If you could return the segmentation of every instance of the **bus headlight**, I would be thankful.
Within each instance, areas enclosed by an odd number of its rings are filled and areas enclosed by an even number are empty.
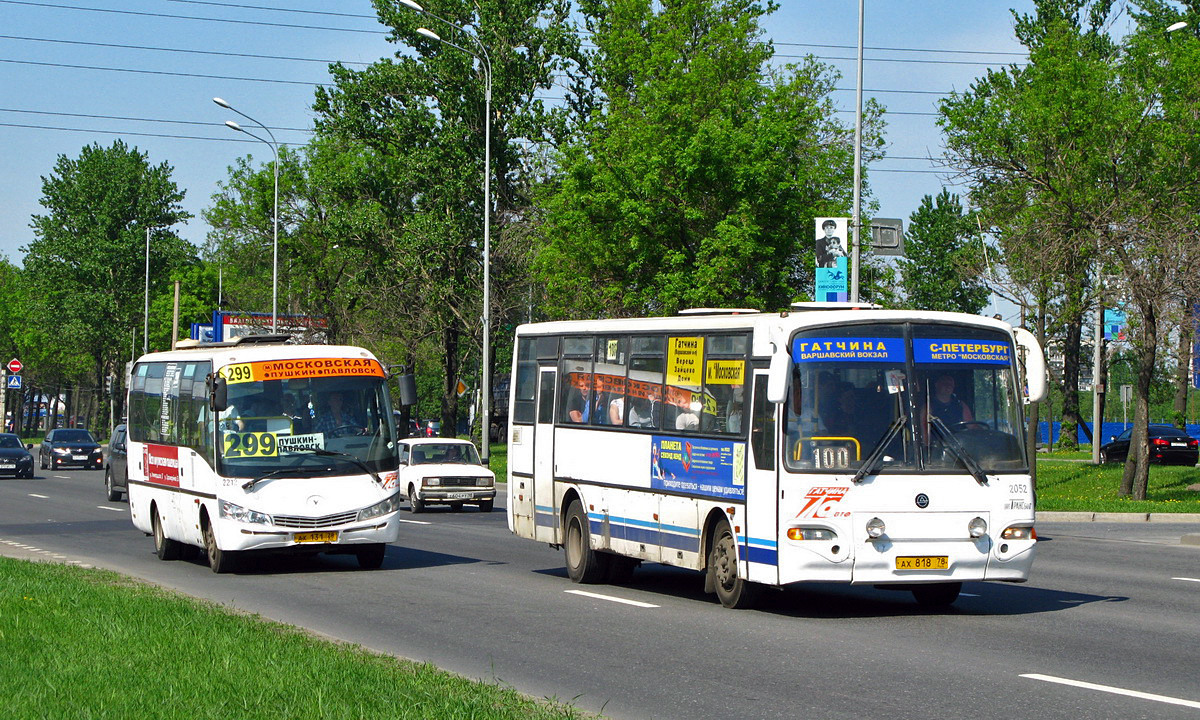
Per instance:
[[[787,536],[790,540],[829,541],[837,540],[837,534],[832,530],[821,528],[792,527],[787,530]]]
[[[987,523],[982,517],[974,517],[968,524],[968,530],[970,537],[975,538],[983,537],[987,532]]]
[[[272,521],[269,515],[260,512],[247,509],[228,501],[220,501],[219,506],[219,517],[252,524],[271,524]]]
[[[359,511],[357,520],[362,521],[392,513],[397,511],[400,505],[399,498],[399,494],[397,493],[380,502]]]
[[[867,534],[870,538],[875,539],[882,537],[886,530],[886,526],[883,520],[877,517],[875,517],[867,522],[866,527]]]
[[[1036,540],[1037,536],[1033,526],[1025,525],[1011,526],[1005,529],[1001,535],[1002,539],[1009,540],[1027,540],[1032,539]]]

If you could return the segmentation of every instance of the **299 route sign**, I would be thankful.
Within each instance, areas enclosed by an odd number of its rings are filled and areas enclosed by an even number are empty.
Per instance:
[[[23,364],[16,358],[14,358],[8,362],[6,366],[10,373],[17,374],[23,369]]]

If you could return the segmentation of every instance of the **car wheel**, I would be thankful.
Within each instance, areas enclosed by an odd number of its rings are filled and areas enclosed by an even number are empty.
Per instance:
[[[44,454],[39,454],[39,459],[40,469],[47,469],[46,459]]]
[[[107,498],[110,501],[118,501],[121,497],[121,491],[116,489],[114,485],[111,468],[107,468],[105,472],[105,483]]]
[[[487,500],[485,501],[481,501],[478,505],[480,512],[492,512],[494,507],[494,500]]]
[[[463,503],[459,502],[451,503],[450,506],[452,512],[461,512],[463,509]]]
[[[414,513],[414,514],[423,512],[425,505],[423,501],[418,497],[414,486],[410,485],[407,493],[410,506],[410,512]]]

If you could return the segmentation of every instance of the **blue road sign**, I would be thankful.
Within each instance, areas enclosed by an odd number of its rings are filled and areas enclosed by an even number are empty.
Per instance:
[[[18,375],[8,375],[6,379],[6,389],[22,389],[22,376]]]

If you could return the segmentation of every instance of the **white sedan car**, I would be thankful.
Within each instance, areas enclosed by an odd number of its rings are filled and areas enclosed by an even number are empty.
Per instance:
[[[481,464],[476,448],[470,441],[446,438],[418,438],[407,438],[400,442],[399,486],[409,501],[411,512],[420,513],[428,504],[447,504],[457,511],[466,503],[477,504],[481,512],[492,512],[496,493],[494,473]]]

